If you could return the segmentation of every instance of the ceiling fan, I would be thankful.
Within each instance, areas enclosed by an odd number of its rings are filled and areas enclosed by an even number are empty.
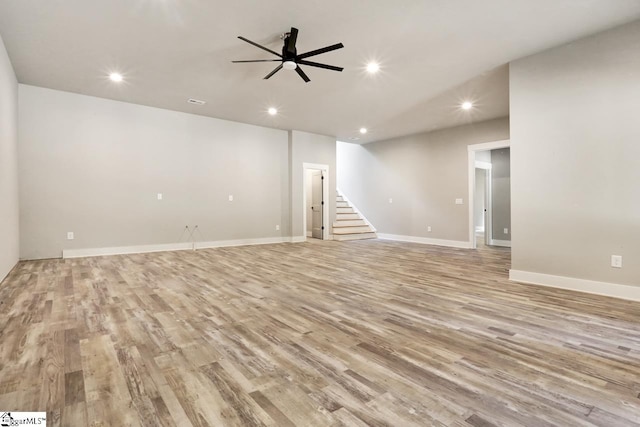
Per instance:
[[[249,60],[245,60],[231,61],[234,63],[271,62],[282,62],[274,70],[263,78],[268,79],[283,68],[289,70],[295,70],[298,74],[305,82],[310,82],[309,78],[299,66],[304,65],[332,70],[341,72],[344,68],[305,60],[307,58],[342,48],[344,47],[342,43],[336,44],[308,52],[298,55],[296,45],[298,29],[292,27],[290,32],[283,34],[284,45],[281,54],[258,44],[239,35],[238,38],[252,45],[278,56],[279,59]]]

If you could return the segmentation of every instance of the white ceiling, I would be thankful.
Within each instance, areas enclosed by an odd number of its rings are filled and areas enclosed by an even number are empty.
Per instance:
[[[0,5],[0,30],[20,83],[40,86],[265,126],[300,130],[335,136],[344,141],[360,136],[357,130],[364,125],[371,131],[358,142],[366,142],[508,115],[508,62],[565,42],[640,18],[640,0],[380,0],[356,1],[334,0],[237,0],[233,1],[169,0],[1,0]],[[236,38],[239,34],[279,52],[281,48],[280,34],[293,26],[299,28],[298,51],[302,52],[341,42],[346,48],[308,59],[344,67],[343,73],[308,67],[303,68],[312,81],[306,84],[293,72],[282,70],[268,81],[262,78],[274,68],[275,63],[231,64],[232,59],[270,59],[269,54]],[[381,72],[369,76],[363,69],[369,59],[381,63]],[[124,84],[114,84],[105,76],[116,70],[126,76]],[[468,97],[476,101],[473,111],[463,113],[457,106]],[[207,105],[198,107],[186,104],[188,98],[207,100]],[[272,118],[265,111],[275,105],[281,113]]]

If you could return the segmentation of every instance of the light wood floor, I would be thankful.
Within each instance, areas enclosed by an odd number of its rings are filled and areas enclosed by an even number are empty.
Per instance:
[[[640,426],[640,305],[630,302],[508,282],[509,249],[485,248],[475,251],[374,240],[346,242],[313,242],[65,260],[51,260],[20,263],[0,288],[0,410],[48,410],[49,425],[96,426],[441,426]]]

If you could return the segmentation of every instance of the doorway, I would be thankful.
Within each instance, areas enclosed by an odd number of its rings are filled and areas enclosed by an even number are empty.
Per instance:
[[[472,249],[477,247],[477,233],[483,240],[486,245],[511,247],[510,182],[510,140],[492,142],[468,146],[469,208],[468,218],[469,222],[469,245]]]
[[[328,239],[328,226],[327,228],[329,203],[328,196],[328,181],[329,177],[327,165],[309,164],[303,163],[303,203],[304,207],[303,222],[305,229],[306,238],[323,239]]]
[[[492,228],[492,214],[491,210],[492,206],[491,191],[491,163],[482,161],[475,161],[475,183],[474,206],[474,237],[476,240],[475,244],[477,245],[479,236],[486,246],[491,244]]]

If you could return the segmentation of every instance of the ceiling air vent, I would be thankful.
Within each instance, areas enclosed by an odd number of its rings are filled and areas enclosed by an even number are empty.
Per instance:
[[[191,104],[199,105],[203,105],[206,104],[206,101],[199,100],[191,98],[186,101]]]

